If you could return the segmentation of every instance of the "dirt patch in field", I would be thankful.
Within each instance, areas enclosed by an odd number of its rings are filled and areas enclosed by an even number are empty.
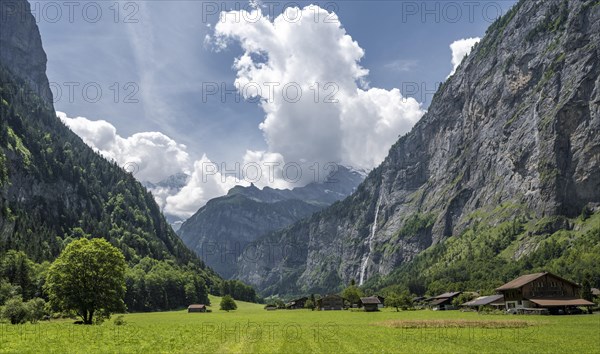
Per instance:
[[[487,328],[491,329],[514,328],[523,328],[536,325],[535,322],[520,320],[451,320],[389,320],[387,321],[379,322],[374,325],[395,328]]]

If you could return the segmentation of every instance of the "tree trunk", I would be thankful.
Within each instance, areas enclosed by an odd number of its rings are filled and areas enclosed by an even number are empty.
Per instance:
[[[83,313],[83,320],[84,324],[92,324],[92,322],[94,310],[85,310]]]

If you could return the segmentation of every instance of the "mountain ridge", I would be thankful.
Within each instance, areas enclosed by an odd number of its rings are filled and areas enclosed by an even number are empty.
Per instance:
[[[231,278],[236,271],[236,258],[250,252],[254,241],[262,235],[284,228],[296,221],[304,218],[351,194],[364,177],[364,173],[340,165],[324,182],[314,182],[302,187],[290,189],[274,189],[266,186],[261,190],[252,184],[246,187],[242,186],[232,187],[225,196],[212,199],[189,219],[185,221],[177,233],[188,247],[196,252],[212,268],[225,278]]]
[[[536,219],[557,215],[573,217],[589,206],[593,209],[600,200],[600,173],[597,162],[600,154],[598,101],[600,93],[598,50],[600,9],[593,1],[575,2],[553,0],[544,2],[520,1],[505,15],[494,23],[453,75],[438,90],[427,113],[410,132],[397,141],[382,164],[373,170],[352,196],[276,234],[272,234],[256,243],[260,254],[267,254],[268,245],[293,246],[297,251],[280,257],[248,262],[240,258],[237,277],[254,285],[265,294],[324,292],[339,290],[340,285],[355,280],[389,275],[401,265],[409,263],[425,250],[462,233],[474,224],[473,213],[504,204],[514,204],[520,207],[508,210],[497,223],[524,215]]]

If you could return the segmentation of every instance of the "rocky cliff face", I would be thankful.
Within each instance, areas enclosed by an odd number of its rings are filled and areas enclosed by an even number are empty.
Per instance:
[[[533,218],[559,214],[569,216],[578,215],[586,204],[600,202],[600,7],[597,1],[521,1],[508,13],[493,24],[453,76],[438,90],[428,112],[409,134],[403,137],[393,146],[384,162],[372,172],[352,196],[279,233],[262,239],[257,248],[260,257],[251,261],[241,259],[237,277],[256,286],[266,294],[331,291],[355,278],[361,284],[375,275],[386,275],[400,265],[407,263],[424,250],[460,233],[473,222],[475,213],[509,203],[521,206],[531,212]],[[509,219],[515,216],[509,213],[498,218]]]
[[[261,190],[254,186],[246,187],[236,186],[229,191],[228,195],[211,200],[195,214],[184,223],[177,232],[186,245],[198,254],[204,262],[225,278],[229,278],[237,272],[238,258],[251,259],[254,249],[252,243],[265,234],[282,229],[351,194],[364,178],[364,174],[341,167],[324,183],[314,183],[290,190],[280,190],[267,187]]]
[[[52,104],[52,94],[46,74],[46,68],[47,58],[42,46],[41,39],[35,19],[31,14],[30,5],[27,1],[2,1],[0,4],[0,60],[4,65],[12,70],[15,75],[26,80],[31,90],[36,93],[48,104]]]

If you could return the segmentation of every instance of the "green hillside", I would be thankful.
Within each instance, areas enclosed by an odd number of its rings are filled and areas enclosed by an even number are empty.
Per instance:
[[[98,155],[60,121],[51,108],[5,67],[0,67],[0,74],[0,204],[0,253],[2,260],[0,267],[0,302],[13,295],[22,295],[25,299],[35,296],[44,296],[42,288],[48,261],[52,261],[71,240],[83,237],[104,237],[123,252],[131,267],[128,277],[127,304],[131,310],[155,310],[181,307],[192,301],[206,301],[209,290],[218,291],[220,278],[191,252],[179,239],[166,222],[152,196],[132,175]]]

